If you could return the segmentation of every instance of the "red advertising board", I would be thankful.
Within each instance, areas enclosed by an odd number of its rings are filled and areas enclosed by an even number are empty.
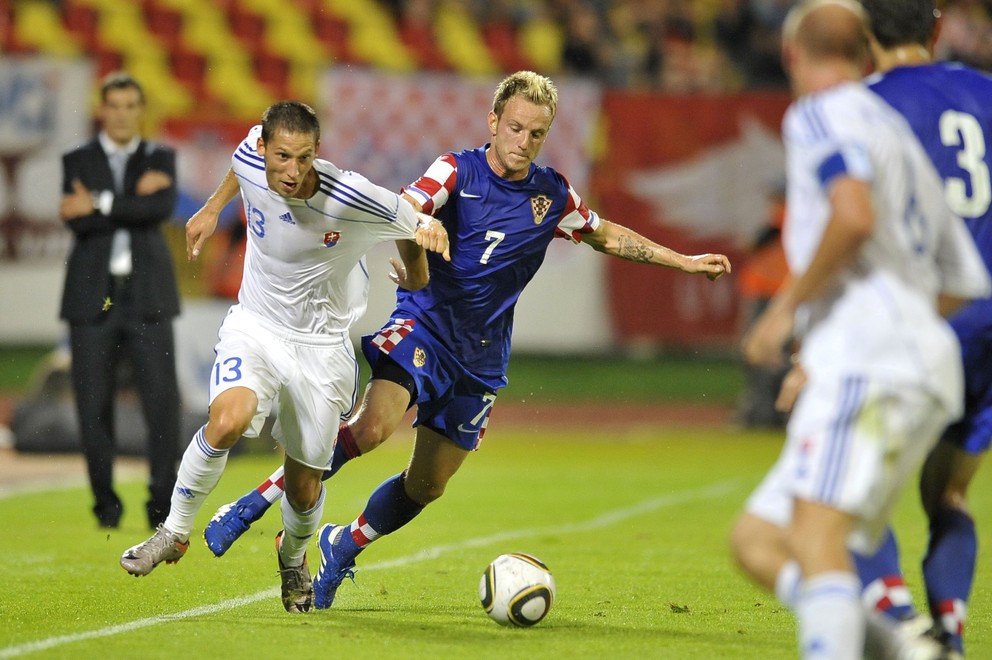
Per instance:
[[[681,253],[724,252],[738,268],[745,258],[748,244],[766,220],[768,190],[780,184],[785,166],[778,130],[790,97],[783,93],[724,96],[674,96],[609,93],[604,96],[605,144],[594,170],[592,204],[605,216]],[[607,272],[611,318],[618,343],[627,348],[669,346],[730,346],[739,335],[740,298],[733,275],[714,282],[665,269],[648,269],[641,265],[610,259]]]

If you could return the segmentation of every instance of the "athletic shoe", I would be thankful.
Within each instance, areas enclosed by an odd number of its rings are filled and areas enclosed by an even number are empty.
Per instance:
[[[249,529],[251,524],[260,519],[271,505],[257,490],[252,490],[235,502],[227,504],[219,508],[204,530],[203,536],[207,546],[215,556],[220,557],[232,546],[235,541]]]
[[[165,529],[163,525],[159,525],[154,535],[142,543],[129,548],[121,557],[120,564],[127,572],[135,576],[143,576],[148,574],[159,564],[164,561],[169,564],[173,564],[177,562],[183,557],[189,546],[188,541],[182,541],[179,536]]]
[[[316,609],[328,609],[332,604],[338,588],[345,578],[350,578],[354,583],[354,558],[347,559],[336,557],[334,551],[335,543],[344,531],[345,527],[329,524],[325,524],[318,532],[318,546],[321,556],[320,565],[314,580],[314,605]]]
[[[960,639],[956,646],[954,637],[945,631],[940,625],[935,623],[928,633],[929,636],[936,640],[942,650],[942,654],[938,656],[940,660],[963,660],[964,655],[959,645]]]
[[[899,622],[895,627],[896,644],[894,657],[900,660],[938,660],[946,657],[940,644],[933,638],[931,632],[934,621],[927,615],[919,613],[912,617]]]
[[[302,565],[295,567],[286,567],[283,563],[279,551],[284,530],[280,530],[275,539],[279,571],[282,580],[281,589],[281,595],[283,604],[287,612],[294,613],[308,613],[314,601],[314,591],[305,554]]]

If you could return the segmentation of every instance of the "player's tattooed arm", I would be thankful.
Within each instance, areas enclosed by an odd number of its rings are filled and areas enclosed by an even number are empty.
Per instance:
[[[658,265],[681,270],[688,273],[702,273],[713,280],[731,271],[731,265],[726,256],[720,254],[684,255],[658,244],[630,229],[603,219],[596,231],[583,235],[582,240],[598,251],[633,262]]]
[[[618,240],[618,247],[617,256],[629,261],[641,263],[651,263],[653,252],[649,247],[635,237],[626,235],[621,235]]]

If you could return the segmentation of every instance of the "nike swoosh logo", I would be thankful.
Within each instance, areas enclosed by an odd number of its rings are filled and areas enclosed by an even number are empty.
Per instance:
[[[481,429],[477,428],[465,428],[463,424],[461,424],[457,427],[459,431],[465,433],[476,433]]]
[[[460,196],[462,197],[474,199],[481,199],[482,195],[468,193],[464,190],[460,192]]]

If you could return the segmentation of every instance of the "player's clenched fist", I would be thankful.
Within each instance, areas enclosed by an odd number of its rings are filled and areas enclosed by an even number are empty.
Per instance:
[[[426,214],[418,212],[417,214],[419,222],[416,232],[416,240],[417,244],[429,251],[440,253],[446,261],[450,261],[449,243],[447,232],[443,225],[436,219]]]

